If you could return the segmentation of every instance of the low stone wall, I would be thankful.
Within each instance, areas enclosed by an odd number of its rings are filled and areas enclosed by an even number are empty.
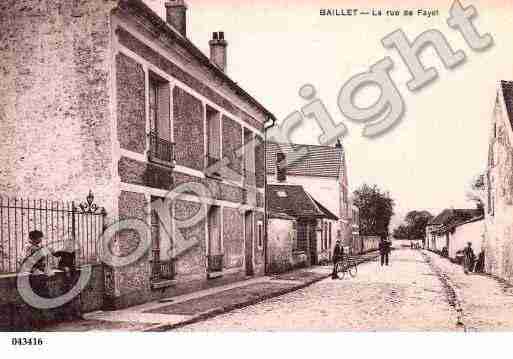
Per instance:
[[[92,267],[91,279],[79,296],[60,307],[49,309],[42,309],[34,308],[25,302],[18,291],[17,284],[18,275],[14,274],[0,276],[0,331],[30,331],[39,329],[52,322],[72,320],[78,317],[83,313],[98,310],[103,307],[104,284],[102,265],[97,265]],[[59,271],[50,277],[43,275],[32,275],[29,280],[34,291],[43,297],[54,298],[65,294],[77,281],[80,275],[80,270],[70,275]],[[21,275],[28,276],[28,274],[18,274]]]

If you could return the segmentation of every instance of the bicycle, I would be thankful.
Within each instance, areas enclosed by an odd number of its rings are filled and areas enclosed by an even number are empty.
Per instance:
[[[345,275],[347,271],[352,278],[356,277],[358,272],[356,259],[355,260],[348,255],[344,255],[342,259],[336,263],[335,272],[337,276],[340,279],[344,279]],[[340,278],[339,273],[343,273],[341,277]]]

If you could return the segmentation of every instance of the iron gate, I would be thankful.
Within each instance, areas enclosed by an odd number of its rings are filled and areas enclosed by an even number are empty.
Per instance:
[[[76,254],[76,266],[99,263],[101,259],[101,247],[100,238],[103,233],[106,213],[104,208],[97,206],[94,202],[94,194],[90,191],[85,202],[81,203],[57,201],[24,199],[0,196],[0,273],[16,273],[20,268],[25,256],[25,249],[28,244],[28,233],[33,230],[40,230],[44,233],[43,245],[54,251],[63,249],[66,242],[72,241],[73,247],[77,249]]]

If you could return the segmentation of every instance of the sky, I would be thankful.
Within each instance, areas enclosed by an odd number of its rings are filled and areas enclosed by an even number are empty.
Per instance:
[[[205,53],[209,54],[208,41],[213,31],[224,31],[228,44],[228,75],[257,99],[280,120],[307,104],[297,93],[303,84],[313,84],[335,122],[345,122],[350,132],[343,138],[348,163],[349,185],[352,191],[363,183],[374,184],[389,192],[396,201],[396,212],[401,218],[410,210],[427,210],[435,214],[446,208],[474,207],[465,196],[472,177],[485,171],[488,151],[488,136],[498,80],[513,80],[513,2],[509,0],[463,1],[462,6],[474,5],[479,13],[473,21],[480,34],[491,33],[495,44],[487,51],[477,52],[470,49],[459,32],[452,29],[446,24],[452,1],[438,0],[258,0],[188,0],[188,38]],[[400,123],[391,131],[376,139],[363,138],[362,125],[348,121],[338,109],[337,100],[340,89],[354,75],[364,71],[387,55],[395,62],[391,75],[406,104],[406,111]],[[381,38],[401,28],[411,40],[427,30],[436,29],[444,34],[454,50],[463,50],[467,61],[455,69],[447,70],[430,47],[420,55],[426,66],[436,66],[439,79],[414,94],[408,90],[406,84],[411,76],[397,52],[382,47]],[[439,16],[430,17],[344,16],[332,17],[320,16],[321,8],[344,9],[386,9],[439,10]],[[298,143],[317,144],[320,130],[314,121],[306,120],[292,134],[293,141]],[[355,98],[360,106],[369,106],[378,99],[379,90],[368,88]],[[164,0],[145,0],[159,15],[164,16]]]

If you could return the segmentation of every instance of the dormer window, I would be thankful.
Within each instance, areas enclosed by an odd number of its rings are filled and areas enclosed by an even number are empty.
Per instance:
[[[286,192],[284,191],[277,191],[277,196],[281,198],[287,198],[288,196]]]

